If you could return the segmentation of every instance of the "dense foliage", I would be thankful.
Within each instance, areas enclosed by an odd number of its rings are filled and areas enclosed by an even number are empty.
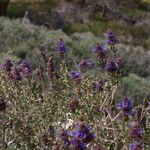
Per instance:
[[[117,34],[126,36],[124,43],[129,43],[135,45],[141,45],[147,49],[149,49],[150,45],[149,30],[149,8],[150,2],[142,0],[121,0],[123,1],[117,0],[11,0],[8,6],[7,13],[6,15],[11,18],[16,18],[21,17],[21,18],[25,16],[30,19],[32,23],[39,25],[43,25],[49,28],[56,29],[63,29],[63,31],[67,33],[82,32],[89,31],[98,36],[100,36],[104,32],[105,28],[110,28],[114,30]],[[106,5],[108,8],[104,9]],[[7,0],[1,0],[6,2]],[[126,40],[130,37],[130,40]],[[141,41],[139,44],[139,40]]]
[[[44,68],[43,59],[42,61],[41,55],[38,48],[43,48],[48,55],[52,55],[55,57],[56,63],[59,62],[59,57],[55,49],[56,42],[61,36],[65,42],[67,50],[67,54],[66,56],[67,62],[66,62],[69,69],[73,67],[75,61],[77,64],[83,59],[90,59],[93,63],[97,62],[93,53],[91,55],[91,50],[94,44],[102,42],[102,38],[96,37],[90,32],[82,33],[74,33],[69,36],[60,30],[49,30],[43,27],[36,26],[32,24],[27,20],[20,21],[19,19],[15,20],[11,20],[7,18],[0,18],[0,62],[3,63],[4,58],[8,57],[12,58],[15,63],[23,59],[27,59],[32,65],[33,70],[38,67],[42,69]],[[128,78],[122,79],[121,84],[117,92],[118,98],[121,98],[122,93],[127,92],[128,96],[134,99],[139,100],[143,99],[144,97],[149,96],[150,90],[150,84],[149,80],[150,76],[150,55],[149,51],[145,51],[142,47],[134,47],[131,45],[125,45],[121,43],[116,45],[118,50],[116,53],[121,56],[123,60],[126,64],[126,68],[130,68],[130,74]],[[122,41],[122,37],[119,37],[120,41]],[[111,53],[108,50],[107,53]],[[97,70],[93,70],[94,72]]]
[[[35,70],[33,69],[31,64],[25,59],[13,62],[9,57],[0,65],[0,102],[1,120],[0,132],[2,136],[1,144],[3,149],[19,149],[23,150],[28,149],[77,150],[82,150],[86,149],[93,150],[143,150],[141,149],[148,150],[150,141],[150,132],[149,128],[150,124],[149,116],[150,108],[150,101],[148,97],[139,101],[133,100],[124,92],[120,99],[116,98],[116,93],[122,80],[128,78],[129,73],[125,63],[118,53],[117,46],[116,46],[119,42],[118,36],[117,38],[110,29],[104,34],[105,39],[100,43],[94,44],[90,54],[95,56],[95,61],[88,59],[82,59],[78,63],[74,62],[74,66],[67,64],[69,51],[66,46],[62,38],[55,45],[56,57],[48,54],[43,46],[37,48],[42,59],[43,67],[39,67]]]

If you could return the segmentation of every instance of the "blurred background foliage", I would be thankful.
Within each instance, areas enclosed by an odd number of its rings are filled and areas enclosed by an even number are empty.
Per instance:
[[[25,17],[26,12],[28,12],[27,16],[34,24],[46,26],[51,29],[57,29],[61,28],[65,33],[70,34],[77,32],[84,32],[91,31],[94,35],[99,36],[104,32],[106,28],[111,28],[119,35],[124,35],[125,37],[123,42],[127,42],[134,45],[139,45],[139,40],[141,40],[140,44],[144,47],[149,49],[150,47],[149,39],[150,39],[149,35],[150,29],[150,15],[149,11],[150,7],[150,1],[148,0],[145,1],[141,0],[121,0],[123,1],[117,0],[114,1],[110,0],[106,1],[106,0],[49,0],[10,0],[8,6],[6,15],[11,18]],[[131,36],[130,41],[126,41],[130,35]],[[2,0],[7,1],[9,0]]]
[[[122,56],[124,61],[129,67],[131,73],[128,78],[123,80],[118,94],[116,95],[121,96],[123,92],[134,98],[139,99],[150,95],[150,53],[150,0],[77,0],[7,0],[0,0],[0,13],[3,17],[0,17],[0,61],[2,62],[5,57],[11,57],[15,61],[22,59],[28,59],[32,64],[34,68],[38,67],[43,68],[43,62],[38,48],[44,48],[49,55],[53,54],[57,60],[58,58],[56,51],[55,52],[56,43],[59,38],[63,38],[66,44],[68,51],[67,58],[69,61],[68,65],[70,67],[84,58],[90,59],[94,62],[96,61],[91,52],[91,49],[94,44],[98,42],[102,42],[103,33],[108,28],[110,28],[119,36],[121,44],[118,44],[118,55]],[[7,8],[7,11],[3,10]]]

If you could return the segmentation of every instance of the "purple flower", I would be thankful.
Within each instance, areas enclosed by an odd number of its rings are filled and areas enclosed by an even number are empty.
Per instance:
[[[80,72],[72,70],[69,74],[70,78],[73,80],[77,81],[81,81],[81,76]]]
[[[9,58],[5,59],[4,64],[1,65],[1,68],[6,71],[9,72],[10,72],[13,66],[13,64],[11,60],[12,59],[7,59]]]
[[[82,142],[87,143],[91,142],[94,138],[94,134],[90,132],[90,128],[87,126],[83,124],[77,124],[75,128],[77,129],[73,132],[73,136],[77,138],[81,139]]]
[[[133,122],[130,127],[130,132],[129,133],[131,138],[134,139],[138,139],[138,140],[142,138],[143,130],[144,129],[140,128],[140,124],[136,122]]]
[[[142,150],[142,143],[141,142],[137,142],[135,143],[131,143],[129,146],[129,150]]]
[[[132,105],[131,100],[126,97],[122,98],[122,100],[117,104],[117,108],[118,110],[122,110],[123,114],[128,115],[126,116],[131,115],[132,109]]]
[[[105,68],[105,70],[111,73],[115,72],[120,70],[121,60],[118,58],[119,59],[115,58],[108,58],[107,61]]]
[[[92,50],[96,55],[97,57],[101,58],[105,58],[106,54],[106,50],[103,45],[101,45],[98,43],[97,43]]]
[[[24,77],[28,77],[31,76],[32,72],[32,68],[29,62],[25,60],[24,60],[20,62],[19,68],[21,72]]]
[[[9,75],[10,79],[15,80],[13,81],[19,80],[23,79],[22,78],[20,71],[17,67],[14,67],[11,71]]]
[[[85,144],[78,138],[74,138],[71,140],[72,150],[85,150],[86,148]]]
[[[55,133],[55,128],[53,126],[49,126],[48,131],[48,132],[50,135],[54,135]]]
[[[88,133],[87,133],[85,138],[82,139],[83,142],[88,144],[89,143],[95,138],[94,134],[90,132]]]
[[[81,60],[79,64],[80,69],[86,69],[89,68],[87,69],[93,68],[93,63],[92,65],[91,61],[85,60]]]
[[[57,44],[57,49],[59,52],[60,53],[65,53],[66,51],[65,44],[63,40],[62,41],[62,37]]]
[[[104,84],[105,86],[105,80],[104,79],[100,79],[100,80],[92,83],[91,87],[93,91],[98,91],[96,92],[101,91],[103,90],[103,88]]]
[[[68,130],[63,130],[59,133],[58,134],[58,138],[63,142],[63,146],[65,147],[69,147],[70,149],[70,146],[72,150],[82,150],[86,149],[86,144],[90,143],[95,137],[93,133],[92,133],[90,128],[88,127],[90,126],[85,125],[82,123],[78,123],[73,126],[72,131]]]
[[[111,29],[108,29],[106,33],[104,34],[105,38],[104,44],[105,42],[105,44],[114,45],[118,43],[119,43],[118,37],[116,37],[113,33]]]
[[[65,130],[64,130],[60,133],[60,137],[63,142],[63,143],[64,146],[68,146],[72,143],[69,141],[69,132]]]
[[[86,133],[80,130],[77,130],[73,132],[73,135],[78,138],[85,138],[86,137]]]
[[[83,138],[87,135],[86,134],[90,132],[90,128],[89,127],[84,125],[85,124],[76,124],[75,128],[76,128],[75,132],[73,134],[74,136],[79,138]]]

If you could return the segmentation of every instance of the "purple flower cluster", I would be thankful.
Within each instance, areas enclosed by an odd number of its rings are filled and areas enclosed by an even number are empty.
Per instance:
[[[9,75],[10,79],[15,80],[13,81],[21,80],[22,80],[22,78],[21,73],[18,67],[14,67],[14,69],[13,67]]]
[[[131,124],[129,133],[130,137],[134,142],[132,142],[129,146],[130,150],[142,150],[142,141],[141,143],[143,133],[143,129],[141,127],[140,129],[140,124],[137,122],[132,122],[132,124]]]
[[[8,73],[8,77],[13,80],[15,81],[16,80],[22,80],[23,77],[27,77],[31,76],[32,72],[32,70],[31,66],[28,61],[24,60],[20,62],[18,66],[13,64],[11,60],[12,59],[6,59],[4,63],[4,64],[1,65],[1,68]]]
[[[30,77],[32,73],[32,68],[29,62],[25,60],[23,60],[22,62],[21,60],[19,67],[20,71],[22,74],[22,76],[26,77]]]
[[[69,147],[67,146],[71,147],[72,150],[85,150],[86,148],[86,144],[90,143],[94,138],[94,134],[92,133],[90,128],[87,126],[83,124],[76,124],[72,131],[63,130],[59,135],[60,138],[63,143],[64,148],[65,147]]]
[[[104,33],[105,39],[104,43],[112,46],[113,45],[117,44],[118,42],[119,44],[119,40],[118,37],[115,36],[111,29],[110,30],[109,28],[105,34]]]
[[[120,72],[121,66],[121,59],[119,58],[110,58],[106,57],[106,49],[105,44],[108,44],[112,46],[113,44],[113,46],[120,41],[118,39],[113,33],[112,30],[108,29],[108,30],[105,35],[105,40],[104,44],[101,44],[97,43],[92,49],[92,50],[96,55],[99,59],[100,57],[102,61],[101,63],[106,66],[104,68],[104,69],[109,72],[112,73],[118,73],[119,70]],[[80,69],[92,68],[93,66],[91,62],[87,60],[81,60],[81,62],[79,64]],[[57,50],[60,52],[58,53],[64,54],[66,51],[65,45],[63,40],[61,38],[57,45]],[[73,71],[71,72],[70,73],[71,78],[75,79],[79,78],[80,74],[79,72]]]
[[[122,111],[122,115],[124,116],[128,116],[131,115],[132,111],[132,104],[131,100],[126,97],[122,98],[120,102],[117,104],[117,109]]]
[[[81,60],[78,66],[81,68],[79,69],[89,69],[93,68],[93,65],[91,61],[85,60]]]
[[[61,38],[57,44],[57,51],[62,54],[64,54],[66,51],[65,44],[62,38]]]
[[[81,73],[77,71],[72,70],[72,71],[69,72],[69,76],[72,80],[77,81],[81,81]]]
[[[133,122],[130,127],[130,133],[129,133],[131,138],[135,140],[141,140],[143,132],[142,128],[140,128],[140,124],[136,122]]]
[[[140,142],[134,142],[136,143],[131,143],[129,146],[129,150],[142,150],[142,143]]]
[[[102,59],[106,57],[106,48],[102,45],[101,45],[98,43],[97,43],[92,50],[96,55],[97,57]]]
[[[100,81],[96,81],[91,84],[91,87],[93,91],[99,92],[103,90],[103,86],[104,86],[106,81],[103,79],[98,80]]]
[[[120,70],[121,63],[121,59],[119,58],[108,58],[107,61],[105,68],[105,70],[111,73],[116,72]]]
[[[7,72],[10,72],[13,66],[14,66],[11,60],[12,59],[7,58],[7,60],[6,58],[4,62],[1,66],[1,68]]]
[[[64,130],[60,133],[60,137],[63,142],[63,144],[65,147],[70,145],[71,143],[69,139],[70,133],[68,131]]]
[[[75,131],[73,132],[73,136],[76,138],[80,139],[82,142],[87,143],[91,142],[94,138],[94,134],[90,132],[91,129],[87,126],[83,124],[77,124],[75,128]]]
[[[73,138],[71,141],[72,146],[71,144],[71,146],[72,150],[85,150],[86,149],[86,145],[84,143],[83,144],[79,138]]]

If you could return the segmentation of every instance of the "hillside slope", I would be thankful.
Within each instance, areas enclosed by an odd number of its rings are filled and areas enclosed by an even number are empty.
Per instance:
[[[77,1],[69,0],[40,0],[24,1],[14,0],[9,3],[8,8],[7,16],[12,18],[25,17],[29,19],[33,23],[37,25],[43,25],[50,29],[62,29],[65,33],[70,34],[77,32],[85,32],[89,31],[98,36],[102,34],[106,28],[111,28],[120,36],[124,36],[122,43],[136,45],[144,47],[146,49],[150,49],[150,19],[149,21],[150,16],[150,12],[149,8],[150,4],[149,1],[135,0],[121,0],[123,1],[117,0],[76,0]]]
[[[67,54],[66,59],[68,59],[68,66],[73,66],[75,62],[78,63],[82,59],[86,58],[91,60],[94,62],[96,61],[92,54],[91,49],[95,43],[102,41],[102,34],[100,38],[94,36],[91,32],[83,33],[75,33],[69,36],[60,30],[48,30],[47,28],[43,27],[36,26],[30,23],[29,20],[22,20],[18,19],[16,20],[12,20],[5,18],[0,18],[0,60],[1,62],[7,57],[13,58],[12,59],[17,62],[21,59],[26,59],[30,61],[33,67],[33,69],[37,67],[43,67],[43,61],[39,52],[39,48],[44,48],[48,55],[54,55],[57,63],[58,57],[56,50],[56,43],[59,38],[63,38],[66,44],[67,48]],[[122,86],[118,95],[125,93],[124,89],[128,91],[125,92],[130,93],[128,90],[133,90],[131,97],[135,97],[139,99],[149,95],[150,91],[150,84],[148,79],[150,78],[150,53],[148,50],[146,53],[142,47],[134,47],[131,45],[118,44],[118,53],[124,60],[127,66],[129,66],[131,72],[138,75],[132,75],[128,78],[122,82]],[[146,78],[137,77],[139,76],[145,77]],[[141,93],[141,95],[138,94]]]

